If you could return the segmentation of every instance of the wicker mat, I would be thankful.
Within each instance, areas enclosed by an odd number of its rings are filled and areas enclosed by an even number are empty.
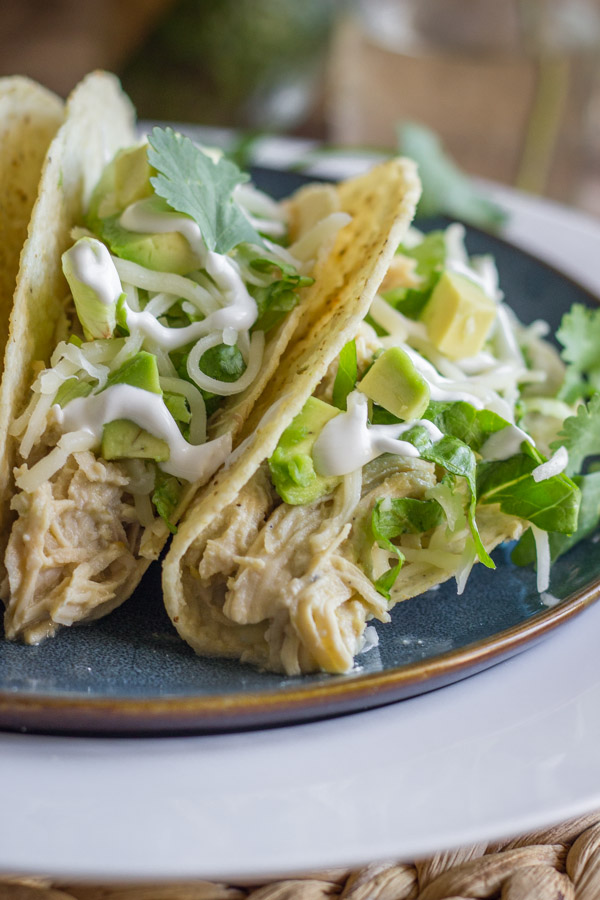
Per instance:
[[[0,900],[323,900],[334,897],[340,900],[475,900],[482,898],[505,900],[600,900],[600,811],[553,827],[516,838],[491,844],[479,844],[443,853],[412,863],[388,863],[367,866],[355,871],[337,870],[256,886],[228,885],[209,882],[199,882],[174,885],[96,886],[44,882],[40,879],[6,878],[0,881]]]

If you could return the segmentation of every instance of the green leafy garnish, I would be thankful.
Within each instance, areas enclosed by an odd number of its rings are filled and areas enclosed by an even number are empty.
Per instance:
[[[452,402],[431,401],[422,418],[430,420],[445,434],[450,435],[459,439],[469,446],[472,450],[479,451],[486,439],[492,434],[508,426],[508,422],[497,414],[489,410],[478,410],[470,404],[464,401]]]
[[[479,560],[489,568],[495,568],[493,561],[485,549],[479,533],[475,515],[477,502],[477,464],[475,454],[468,445],[458,438],[451,435],[446,435],[434,443],[425,428],[417,425],[402,437],[414,444],[418,448],[420,457],[442,467],[451,474],[464,477],[468,486],[470,499],[467,518]]]
[[[209,250],[224,254],[241,243],[248,242],[262,246],[264,242],[232,197],[235,186],[250,179],[231,161],[222,158],[215,162],[189,139],[170,128],[163,129],[155,127],[149,137],[148,161],[158,173],[150,179],[157,194],[165,199],[173,210],[191,216],[199,226],[204,242]]]
[[[176,422],[188,425],[191,419],[191,414],[185,397],[181,394],[165,391],[163,394],[163,401]]]
[[[580,398],[587,398],[600,389],[600,355],[598,351],[600,344],[600,309],[590,309],[581,304],[574,304],[563,317],[559,328],[556,333],[557,340],[563,345],[562,357],[567,364],[567,369],[564,382],[558,396],[568,402],[573,402]]]
[[[55,396],[53,403],[57,404],[63,408],[70,402],[76,398],[89,396],[93,389],[93,385],[88,382],[80,380],[75,376],[69,378],[62,383]]]
[[[550,555],[553,561],[565,553],[582,540],[594,532],[598,526],[600,519],[600,472],[594,472],[587,475],[575,476],[573,480],[581,492],[581,503],[579,511],[577,529],[570,535],[553,532],[549,534]],[[535,562],[536,556],[535,542],[530,528],[523,535],[511,554],[511,559],[518,565],[528,565]]]
[[[155,487],[152,496],[152,502],[158,514],[165,522],[172,534],[176,533],[177,529],[173,521],[174,514],[180,500],[182,491],[182,485],[176,477],[165,473],[161,470],[157,468],[156,474]]]
[[[347,396],[354,390],[358,375],[356,344],[353,339],[343,346],[338,362],[338,368],[334,383],[332,400],[334,406],[341,410],[347,410]]]
[[[557,440],[551,444],[551,450],[555,451],[562,445],[568,450],[569,459],[566,471],[568,475],[573,475],[582,471],[584,463],[587,457],[600,455],[600,394],[595,394],[587,406],[583,405],[578,407],[576,414],[565,419]]]
[[[416,260],[416,273],[421,279],[421,284],[416,288],[399,287],[383,292],[384,299],[404,315],[413,319],[417,319],[426,304],[444,268],[447,252],[446,248],[445,235],[443,231],[433,231],[424,236],[421,242],[413,247],[400,245],[397,252]]]
[[[505,212],[493,202],[481,196],[471,181],[457,166],[445,152],[437,135],[423,125],[413,122],[406,122],[398,126],[397,132],[399,152],[417,161],[423,189],[417,212],[419,216],[431,216],[442,214],[491,230],[497,230],[505,221],[507,217]]]
[[[293,266],[266,258],[255,258],[250,263],[251,268],[264,273],[274,273],[276,277],[271,284],[264,286],[248,285],[248,290],[257,303],[258,317],[252,328],[253,331],[259,330],[265,332],[276,326],[299,302],[299,290],[312,284],[314,279],[299,274]]]
[[[372,513],[370,525],[372,539],[383,549],[397,557],[398,562],[375,581],[375,589],[387,599],[390,600],[390,591],[397,578],[405,559],[400,548],[392,543],[392,539],[405,533],[421,534],[430,530],[440,524],[444,517],[442,507],[434,500],[421,500],[410,498],[383,498],[376,503]]]
[[[581,494],[575,482],[563,473],[536,483],[531,474],[534,468],[546,461],[544,456],[527,442],[522,443],[522,452],[506,460],[483,462],[479,464],[477,485],[480,503],[499,503],[503,512],[529,521],[545,531],[572,534],[577,530]]]

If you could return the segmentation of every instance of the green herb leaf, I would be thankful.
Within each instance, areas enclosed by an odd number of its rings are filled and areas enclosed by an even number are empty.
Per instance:
[[[581,491],[581,503],[579,512],[577,529],[573,534],[569,535],[554,532],[549,534],[549,541],[551,557],[553,561],[568,551],[580,541],[592,534],[597,528],[600,522],[600,472],[596,472],[581,476],[576,476],[573,480]],[[535,562],[536,556],[535,542],[530,528],[523,535],[511,554],[512,561],[516,564],[522,566]]]
[[[188,138],[168,128],[164,129],[155,127],[149,137],[148,160],[158,174],[150,179],[157,194],[165,199],[173,210],[191,216],[200,228],[203,239],[208,249],[224,254],[239,244],[246,242],[262,245],[263,241],[232,197],[234,188],[250,178],[233,163],[221,157],[216,163]]]
[[[510,424],[497,414],[488,410],[478,410],[470,404],[464,401],[454,402],[446,402],[432,401],[422,417],[433,422],[444,434],[453,436],[459,439],[469,446],[472,450],[479,451],[484,442],[492,433],[497,432]]]
[[[183,488],[179,480],[174,476],[168,475],[157,467],[156,474],[155,487],[152,496],[152,502],[158,514],[164,520],[172,534],[176,533],[177,529],[173,521],[174,514],[180,500]]]
[[[480,503],[499,503],[503,512],[528,520],[545,531],[572,534],[577,530],[578,517],[581,495],[578,487],[568,476],[563,473],[537,483],[531,475],[532,470],[545,461],[545,457],[529,444],[524,441],[522,452],[506,460],[479,463],[477,486]]]
[[[467,518],[479,560],[489,568],[495,568],[493,561],[485,549],[480,536],[476,520],[477,488],[476,480],[477,464],[474,453],[468,445],[458,438],[451,435],[446,435],[434,443],[425,428],[421,426],[416,426],[404,435],[404,439],[413,443],[419,451],[421,457],[442,467],[448,472],[465,478],[469,489],[470,499]]]
[[[417,161],[423,189],[417,212],[421,216],[431,216],[442,214],[491,230],[496,230],[506,221],[507,214],[493,202],[480,195],[469,178],[464,174],[444,151],[440,141],[436,134],[424,126],[414,122],[406,122],[397,127],[398,145],[399,152]]]
[[[595,394],[587,406],[583,405],[579,406],[576,414],[565,419],[557,440],[550,445],[553,452],[563,445],[568,450],[569,460],[566,471],[568,475],[574,475],[581,471],[587,457],[600,455],[600,394]]]
[[[392,543],[392,539],[406,533],[421,534],[430,530],[443,522],[443,510],[435,500],[419,500],[411,498],[385,498],[376,502],[371,518],[371,526],[372,539],[382,548],[398,558],[398,563],[377,579],[375,583],[376,590],[389,600],[390,592],[400,571],[405,559],[400,548]]]
[[[563,385],[559,393],[559,397],[569,402],[588,397],[595,392],[600,390],[600,356],[598,352],[600,345],[600,309],[590,309],[581,304],[574,304],[563,317],[556,336],[563,347],[561,354],[568,367]]]
[[[338,368],[334,382],[332,400],[334,406],[341,410],[347,410],[347,400],[348,394],[354,390],[358,375],[356,345],[353,339],[343,346],[338,361]]]
[[[392,306],[411,319],[417,319],[429,299],[434,288],[444,268],[447,254],[444,231],[432,231],[426,235],[422,241],[413,247],[399,246],[397,252],[416,260],[416,273],[423,280],[419,288],[409,288],[403,287],[393,288],[383,293],[384,299]]]

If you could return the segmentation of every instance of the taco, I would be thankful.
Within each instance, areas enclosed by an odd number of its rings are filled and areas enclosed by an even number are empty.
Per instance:
[[[249,418],[245,449],[184,519],[164,562],[163,589],[166,608],[178,632],[201,655],[231,657],[289,675],[315,671],[342,673],[351,670],[356,655],[371,641],[368,620],[389,621],[391,607],[455,576],[460,593],[476,561],[493,568],[491,549],[531,528],[538,550],[538,589],[547,590],[549,565],[548,532],[576,532],[581,492],[567,474],[564,448],[547,461],[543,453],[564,417],[564,402],[549,400],[565,372],[557,352],[540,337],[540,329],[521,327],[503,301],[493,259],[467,257],[461,225],[452,225],[444,232],[393,231],[377,264],[358,244],[347,249],[355,264],[349,282],[368,287],[347,297],[342,318],[324,316],[300,344],[270,392]],[[515,424],[527,402],[552,414],[538,418],[536,438]]]
[[[321,300],[337,306],[331,274],[338,232],[355,236],[354,207],[369,204],[370,181],[308,187],[284,202],[277,202],[255,188],[233,163],[168,128],[154,128],[147,141],[133,142],[129,117],[102,159],[109,164],[88,170],[86,148],[100,149],[104,122],[115,122],[129,105],[117,92],[110,101],[118,108],[97,110],[96,133],[78,141],[76,129],[91,129],[89,106],[76,116],[72,100],[62,148],[51,152],[53,166],[68,168],[60,157],[71,153],[94,188],[72,205],[52,250],[52,314],[47,314],[41,343],[42,322],[33,323],[27,284],[32,275],[25,256],[11,342],[16,351],[25,341],[21,307],[27,310],[31,338],[17,391],[10,387],[9,457],[14,470],[13,522],[5,556],[6,636],[36,644],[61,626],[95,619],[111,611],[131,594],[151,561],[157,557],[193,496],[229,457],[255,404],[282,366],[297,327],[321,317]],[[50,279],[47,272],[40,277],[34,311],[47,301]],[[44,239],[35,213],[29,252]],[[56,177],[44,176],[39,204],[56,185]],[[43,360],[32,386],[29,371],[34,360]],[[55,217],[48,211],[44,228],[53,228]],[[78,89],[79,100],[95,79]]]
[[[27,78],[15,76],[0,78],[0,359],[3,359],[9,320],[21,252],[26,236],[32,208],[36,197],[43,162],[50,142],[62,122],[64,113],[62,101],[54,94]]]

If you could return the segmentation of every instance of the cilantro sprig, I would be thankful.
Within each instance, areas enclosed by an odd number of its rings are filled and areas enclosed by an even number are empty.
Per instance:
[[[204,242],[209,250],[224,254],[238,245],[246,242],[263,246],[263,240],[233,198],[233,192],[236,186],[249,180],[249,176],[230,161],[222,157],[215,162],[188,138],[168,128],[154,127],[149,138],[148,161],[158,173],[150,179],[156,193],[165,200],[174,211],[191,216],[199,226]]]

